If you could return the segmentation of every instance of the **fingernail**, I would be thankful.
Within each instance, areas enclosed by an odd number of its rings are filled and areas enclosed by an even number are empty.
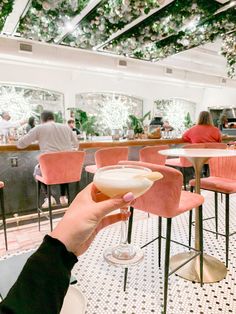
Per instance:
[[[134,196],[132,192],[130,192],[128,193],[123,196],[123,200],[126,202],[130,202],[130,201],[134,200]]]

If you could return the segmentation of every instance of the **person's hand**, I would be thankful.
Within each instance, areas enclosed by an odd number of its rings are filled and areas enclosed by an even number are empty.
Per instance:
[[[97,190],[95,186],[91,183],[83,190],[79,193],[69,207],[64,216],[50,235],[59,240],[65,245],[68,251],[72,252],[77,256],[81,255],[87,250],[98,231],[107,226],[127,218],[129,214],[121,214],[121,213],[109,215],[113,210],[129,205],[130,202],[134,200],[134,197],[132,193],[128,193],[123,196],[119,196],[109,199]]]

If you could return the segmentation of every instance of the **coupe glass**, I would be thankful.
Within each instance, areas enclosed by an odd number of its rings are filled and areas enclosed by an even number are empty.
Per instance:
[[[113,197],[117,195],[123,195],[128,192],[132,192],[136,198],[143,194],[152,186],[153,182],[145,177],[144,175],[152,171],[150,169],[138,166],[128,165],[116,165],[114,166],[109,166],[98,169],[94,177],[94,183],[97,188],[104,194],[110,197]],[[105,260],[110,264],[117,266],[126,267],[139,263],[143,258],[143,251],[139,248],[128,243],[127,238],[127,220],[121,222],[121,235],[120,244],[114,247],[111,247],[105,250],[104,255]],[[121,212],[128,210],[126,209],[121,209]]]

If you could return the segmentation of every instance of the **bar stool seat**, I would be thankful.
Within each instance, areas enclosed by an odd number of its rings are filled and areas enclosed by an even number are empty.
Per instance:
[[[236,181],[231,179],[225,178],[216,177],[210,176],[212,177],[202,178],[201,179],[201,189],[209,190],[212,191],[216,191],[222,193],[226,193],[230,194],[232,193],[236,193]],[[193,179],[189,181],[190,186],[196,187],[195,186],[195,179]]]
[[[0,206],[2,217],[4,233],[5,243],[6,250],[8,250],[7,235],[6,222],[5,211],[4,198],[4,194],[3,190],[4,186],[4,182],[0,181]]]

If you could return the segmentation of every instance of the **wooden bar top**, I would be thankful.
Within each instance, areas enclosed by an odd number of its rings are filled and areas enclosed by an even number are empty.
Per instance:
[[[122,140],[114,141],[110,140],[102,141],[80,141],[80,148],[81,150],[88,149],[94,149],[110,147],[127,146],[151,146],[165,144],[180,144],[184,143],[182,139],[180,138],[177,138],[173,139],[144,139],[126,140]],[[32,144],[27,147],[23,149],[21,149],[17,148],[16,143],[11,143],[9,144],[0,144],[0,152],[8,152],[19,151],[17,152],[24,151],[35,151],[39,150],[39,148],[38,144]]]
[[[173,138],[171,139],[144,139],[126,140],[122,140],[114,141],[110,140],[102,141],[80,141],[80,149],[82,150],[91,149],[95,149],[111,147],[126,146],[150,146],[166,144],[170,145],[173,144],[184,144],[184,141],[180,138]],[[39,150],[39,148],[38,144],[32,144],[30,145],[26,148],[22,149],[18,149],[16,145],[16,143],[11,143],[9,144],[0,144],[0,152],[14,152],[19,151],[17,152],[35,151]],[[234,136],[228,136],[223,139],[224,142],[235,141],[236,137]]]

